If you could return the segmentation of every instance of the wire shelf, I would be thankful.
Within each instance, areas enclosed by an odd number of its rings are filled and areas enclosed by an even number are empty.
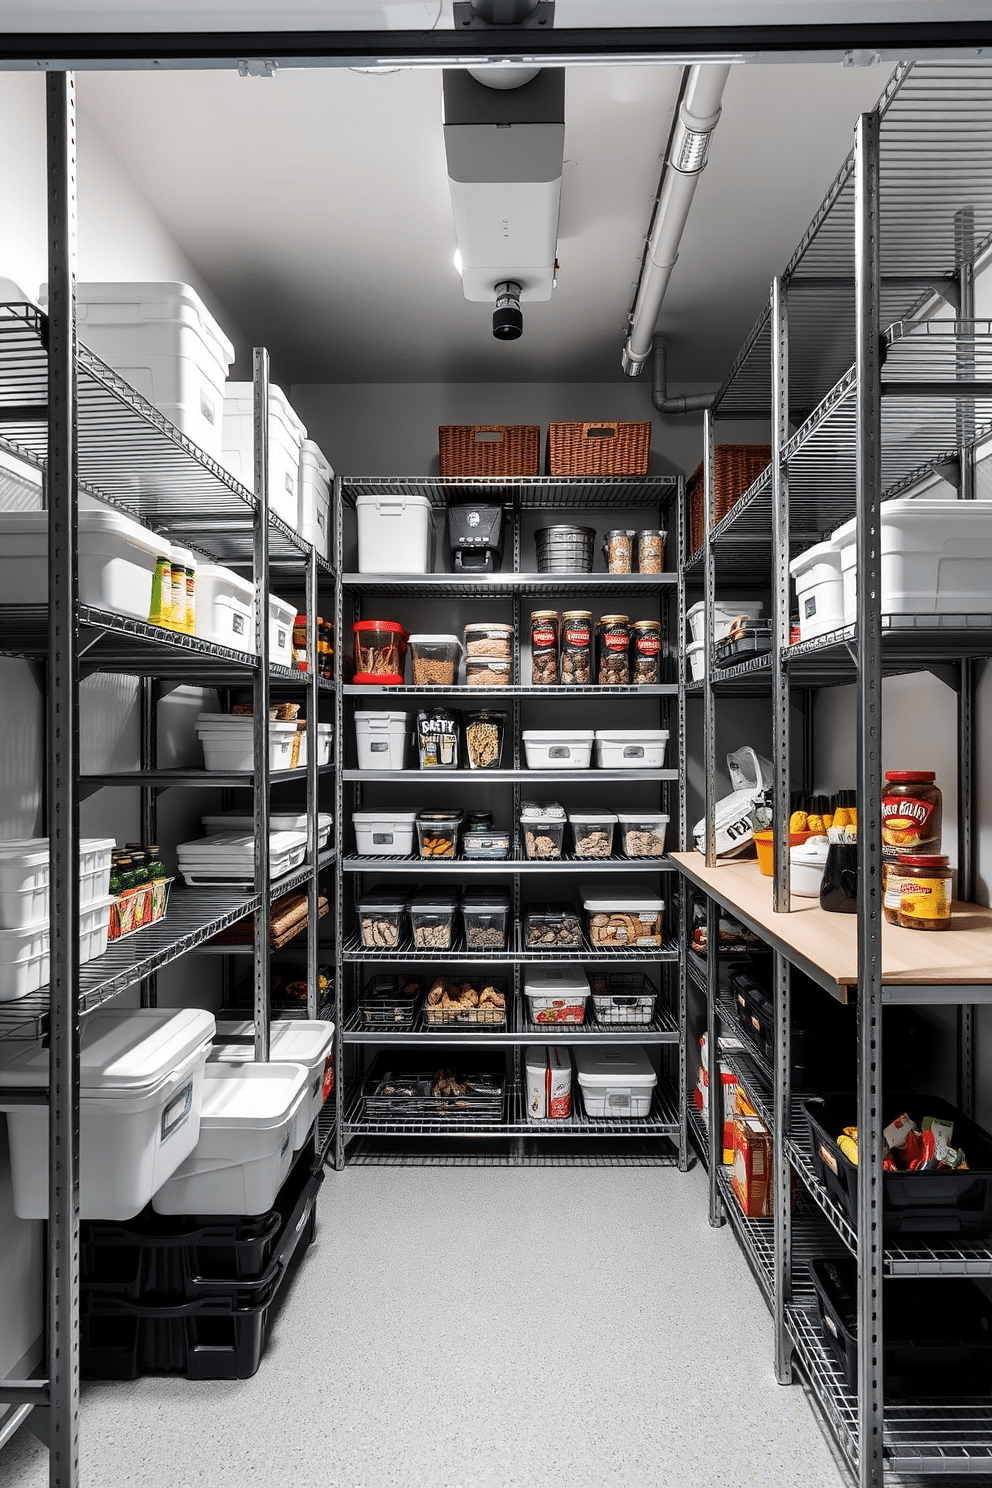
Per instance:
[[[523,856],[479,859],[453,858],[423,858],[416,854],[383,858],[346,855],[341,865],[345,872],[365,873],[398,872],[404,873],[425,871],[431,874],[449,872],[476,874],[484,876],[491,874],[544,873],[585,874],[593,876],[601,872],[648,872],[667,873],[676,871],[676,866],[669,857],[639,858],[576,858],[568,854],[559,858],[529,859]]]
[[[81,603],[77,609],[80,637],[81,666],[86,672],[98,670],[220,685],[247,686],[258,665],[258,655],[235,650]],[[0,605],[0,652],[28,658],[43,658],[48,650],[48,605]],[[273,668],[273,676],[283,669]]]
[[[577,1138],[558,1144],[552,1139],[531,1143],[525,1138],[514,1137],[509,1141],[476,1139],[469,1145],[436,1138],[428,1142],[415,1139],[394,1144],[383,1138],[353,1138],[347,1148],[347,1165],[362,1167],[475,1167],[498,1168],[528,1167],[569,1168],[652,1168],[677,1166],[678,1154],[667,1140]]]
[[[467,702],[474,698],[520,698],[525,699],[602,698],[615,696],[634,697],[678,697],[678,683],[664,683],[655,685],[633,686],[611,686],[601,685],[579,686],[499,686],[492,688],[465,685],[446,687],[405,685],[388,686],[345,684],[342,689],[345,696],[357,697],[396,696],[414,696],[439,698],[454,697]]]
[[[359,495],[426,496],[434,507],[440,508],[477,499],[496,500],[520,510],[660,507],[671,501],[677,493],[681,477],[669,476],[634,478],[477,477],[453,478],[428,477],[404,478],[349,476],[342,480],[342,500],[353,507]]]
[[[525,963],[588,962],[592,964],[615,964],[636,965],[679,961],[679,948],[676,942],[667,942],[660,948],[634,948],[629,951],[595,948],[584,938],[581,946],[571,950],[556,948],[543,951],[523,948],[521,935],[518,928],[510,937],[511,947],[504,951],[468,951],[461,936],[457,936],[451,949],[426,950],[415,948],[408,940],[401,946],[389,950],[371,949],[362,945],[358,931],[347,937],[342,948],[342,959],[347,962],[404,963],[410,965],[488,965]]]
[[[679,577],[674,571],[660,574],[558,573],[527,573],[499,572],[477,576],[434,572],[426,574],[377,574],[345,573],[342,580],[345,587],[353,587],[385,597],[427,595],[443,598],[479,599],[490,602],[503,596],[544,597],[551,592],[566,595],[604,597],[610,595],[657,596],[675,593]]]
[[[738,1042],[760,1079],[760,1083],[770,1091],[773,1081],[772,1066],[760,1048],[740,1025],[735,1014],[733,1004],[728,997],[720,996],[717,1002],[717,1007],[725,1029]]]
[[[159,790],[176,787],[212,789],[225,788],[251,788],[254,777],[252,772],[232,772],[208,771],[203,768],[182,768],[139,770],[80,776],[80,784],[85,795],[102,788],[121,788],[148,787]],[[274,786],[306,781],[307,769],[305,765],[292,769],[270,772],[270,784]],[[334,764],[318,766],[318,775],[328,775],[336,769]]]
[[[356,784],[379,783],[408,786],[413,782],[429,783],[432,788],[437,784],[476,785],[544,783],[555,784],[648,783],[676,782],[679,778],[678,769],[662,769],[652,770],[591,768],[586,770],[563,771],[519,769],[448,769],[368,770],[348,768],[342,771],[343,782]]]
[[[514,1047],[532,1043],[536,1039],[552,1040],[556,1045],[576,1046],[625,1042],[644,1044],[673,1044],[679,1040],[677,1021],[667,1008],[659,1006],[649,1023],[637,1025],[599,1024],[592,1015],[584,1024],[535,1024],[519,1004],[508,997],[506,1028],[481,1024],[451,1025],[428,1025],[422,1009],[416,1014],[413,1027],[406,1029],[369,1025],[355,1007],[345,1016],[343,1036],[346,1043],[380,1046],[416,1046],[426,1043],[458,1046],[479,1043],[489,1046]]]
[[[427,1136],[460,1137],[496,1136],[569,1141],[577,1137],[664,1137],[677,1140],[679,1127],[674,1095],[668,1086],[659,1084],[653,1096],[650,1114],[643,1118],[625,1117],[591,1118],[584,1115],[577,1084],[573,1081],[573,1113],[569,1118],[545,1124],[527,1121],[525,1093],[516,1085],[506,1091],[503,1120],[498,1122],[459,1120],[457,1125],[442,1118],[383,1119],[366,1117],[362,1093],[357,1093],[350,1102],[345,1116],[344,1131],[346,1136],[423,1137]]]

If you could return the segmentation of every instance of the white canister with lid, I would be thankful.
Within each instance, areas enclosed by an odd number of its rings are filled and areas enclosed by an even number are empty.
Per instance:
[[[818,898],[822,879],[826,863],[829,844],[826,836],[816,836],[790,849],[790,887],[791,893],[800,897]]]

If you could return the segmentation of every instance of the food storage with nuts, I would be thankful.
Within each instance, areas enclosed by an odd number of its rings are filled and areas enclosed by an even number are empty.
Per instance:
[[[605,615],[600,617],[596,627],[597,683],[603,686],[629,686],[629,662],[630,626],[628,617],[624,615]]]
[[[528,859],[543,859],[560,858],[562,854],[565,822],[566,818],[564,808],[555,801],[540,802],[523,800],[520,821],[525,854]]]
[[[524,913],[524,942],[527,949],[550,950],[573,950],[582,948],[583,938],[579,912],[567,901],[538,902],[529,906]]]
[[[456,682],[460,657],[463,647],[455,635],[418,633],[409,635],[408,642],[411,658],[412,684],[419,686],[451,686]]]
[[[420,769],[458,769],[459,723],[455,713],[441,707],[417,711],[417,737]]]
[[[356,684],[385,685],[403,685],[408,635],[404,627],[396,622],[385,620],[361,620],[353,624],[352,628],[355,639],[355,672],[353,680]]]
[[[463,895],[461,905],[466,947],[469,951],[507,950],[510,909],[510,895],[505,889],[480,888],[466,891]]]
[[[514,626],[501,622],[473,622],[464,627],[465,654],[469,658],[481,657],[485,658],[512,659],[513,650]]]
[[[612,855],[614,831],[618,819],[615,814],[606,812],[570,812],[568,818],[572,831],[575,856],[579,858],[608,858]]]
[[[590,941],[597,950],[661,947],[664,899],[659,896],[648,894],[637,884],[618,884],[587,885],[581,888],[580,895],[587,916]]]
[[[664,856],[666,831],[669,820],[668,814],[644,812],[618,812],[618,819],[623,852],[628,858],[659,857]]]
[[[421,858],[454,858],[457,854],[459,836],[463,813],[459,811],[422,811],[417,814],[416,820]]]
[[[481,656],[469,656],[466,661],[466,686],[482,688],[495,688],[511,686],[513,677],[513,666],[512,659],[496,658]]]
[[[381,889],[368,892],[359,899],[358,908],[360,936],[363,947],[373,950],[393,950],[398,948],[401,940],[408,899],[407,893],[394,889]]]
[[[507,716],[505,712],[483,710],[466,714],[464,723],[465,751],[470,769],[500,769]]]
[[[454,925],[458,901],[457,894],[445,892],[419,891],[409,898],[407,907],[414,947],[420,950],[450,950],[454,942]]]
[[[557,686],[559,670],[559,615],[557,611],[539,610],[531,613],[531,663],[532,669],[531,682],[533,686]]]
[[[560,628],[560,683],[566,686],[588,686],[592,679],[592,661],[593,639],[592,612],[583,610],[575,610],[562,613]]]

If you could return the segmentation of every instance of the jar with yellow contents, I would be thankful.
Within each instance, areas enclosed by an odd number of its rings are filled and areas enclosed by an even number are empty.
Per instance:
[[[951,927],[951,885],[952,873],[947,855],[900,855],[895,864],[888,864],[888,884],[891,889],[893,879],[897,879],[899,892],[898,924],[905,928],[924,930],[945,930]]]

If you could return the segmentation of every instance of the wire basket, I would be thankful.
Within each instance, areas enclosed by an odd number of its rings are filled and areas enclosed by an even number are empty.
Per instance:
[[[115,941],[132,935],[163,919],[166,915],[173,877],[153,880],[146,884],[127,890],[115,898],[110,907],[108,926],[108,941]]]
[[[440,978],[429,991],[424,1006],[424,1021],[426,1026],[506,1028],[506,983],[504,978],[479,979],[477,983],[455,982],[447,978]],[[474,1004],[460,1002],[451,994],[470,985],[476,997],[480,1000]],[[430,998],[438,987],[439,982],[446,983],[448,1002],[439,1001],[431,1003]],[[482,1004],[481,1000],[487,988],[503,999],[503,1005],[499,1006],[489,1002]]]
[[[596,973],[588,975],[597,1024],[609,1026],[642,1026],[650,1023],[654,1015],[657,990],[645,974],[624,972]]]
[[[722,519],[730,510],[738,499],[754,482],[771,461],[771,447],[767,445],[727,445],[717,445],[714,452],[714,524]],[[699,463],[686,484],[689,504],[689,552],[694,553],[703,546],[705,528],[704,511],[703,464]]]
[[[423,979],[404,973],[394,974],[378,974],[366,983],[357,1005],[359,1022],[368,1027],[407,1030],[412,1029],[419,1000],[423,992]]]
[[[540,426],[521,425],[499,426],[452,425],[438,427],[439,465],[441,477],[536,476],[539,470]]]
[[[650,421],[622,422],[556,422],[548,424],[547,469],[549,475],[561,477],[634,477],[647,475],[652,425]]]
[[[363,1100],[367,1117],[373,1120],[445,1121],[455,1125],[466,1122],[497,1122],[503,1119],[505,1099],[505,1069],[495,1067],[465,1071],[448,1067],[431,1071],[419,1070],[393,1070],[386,1061],[380,1061],[368,1072],[363,1089]]]

